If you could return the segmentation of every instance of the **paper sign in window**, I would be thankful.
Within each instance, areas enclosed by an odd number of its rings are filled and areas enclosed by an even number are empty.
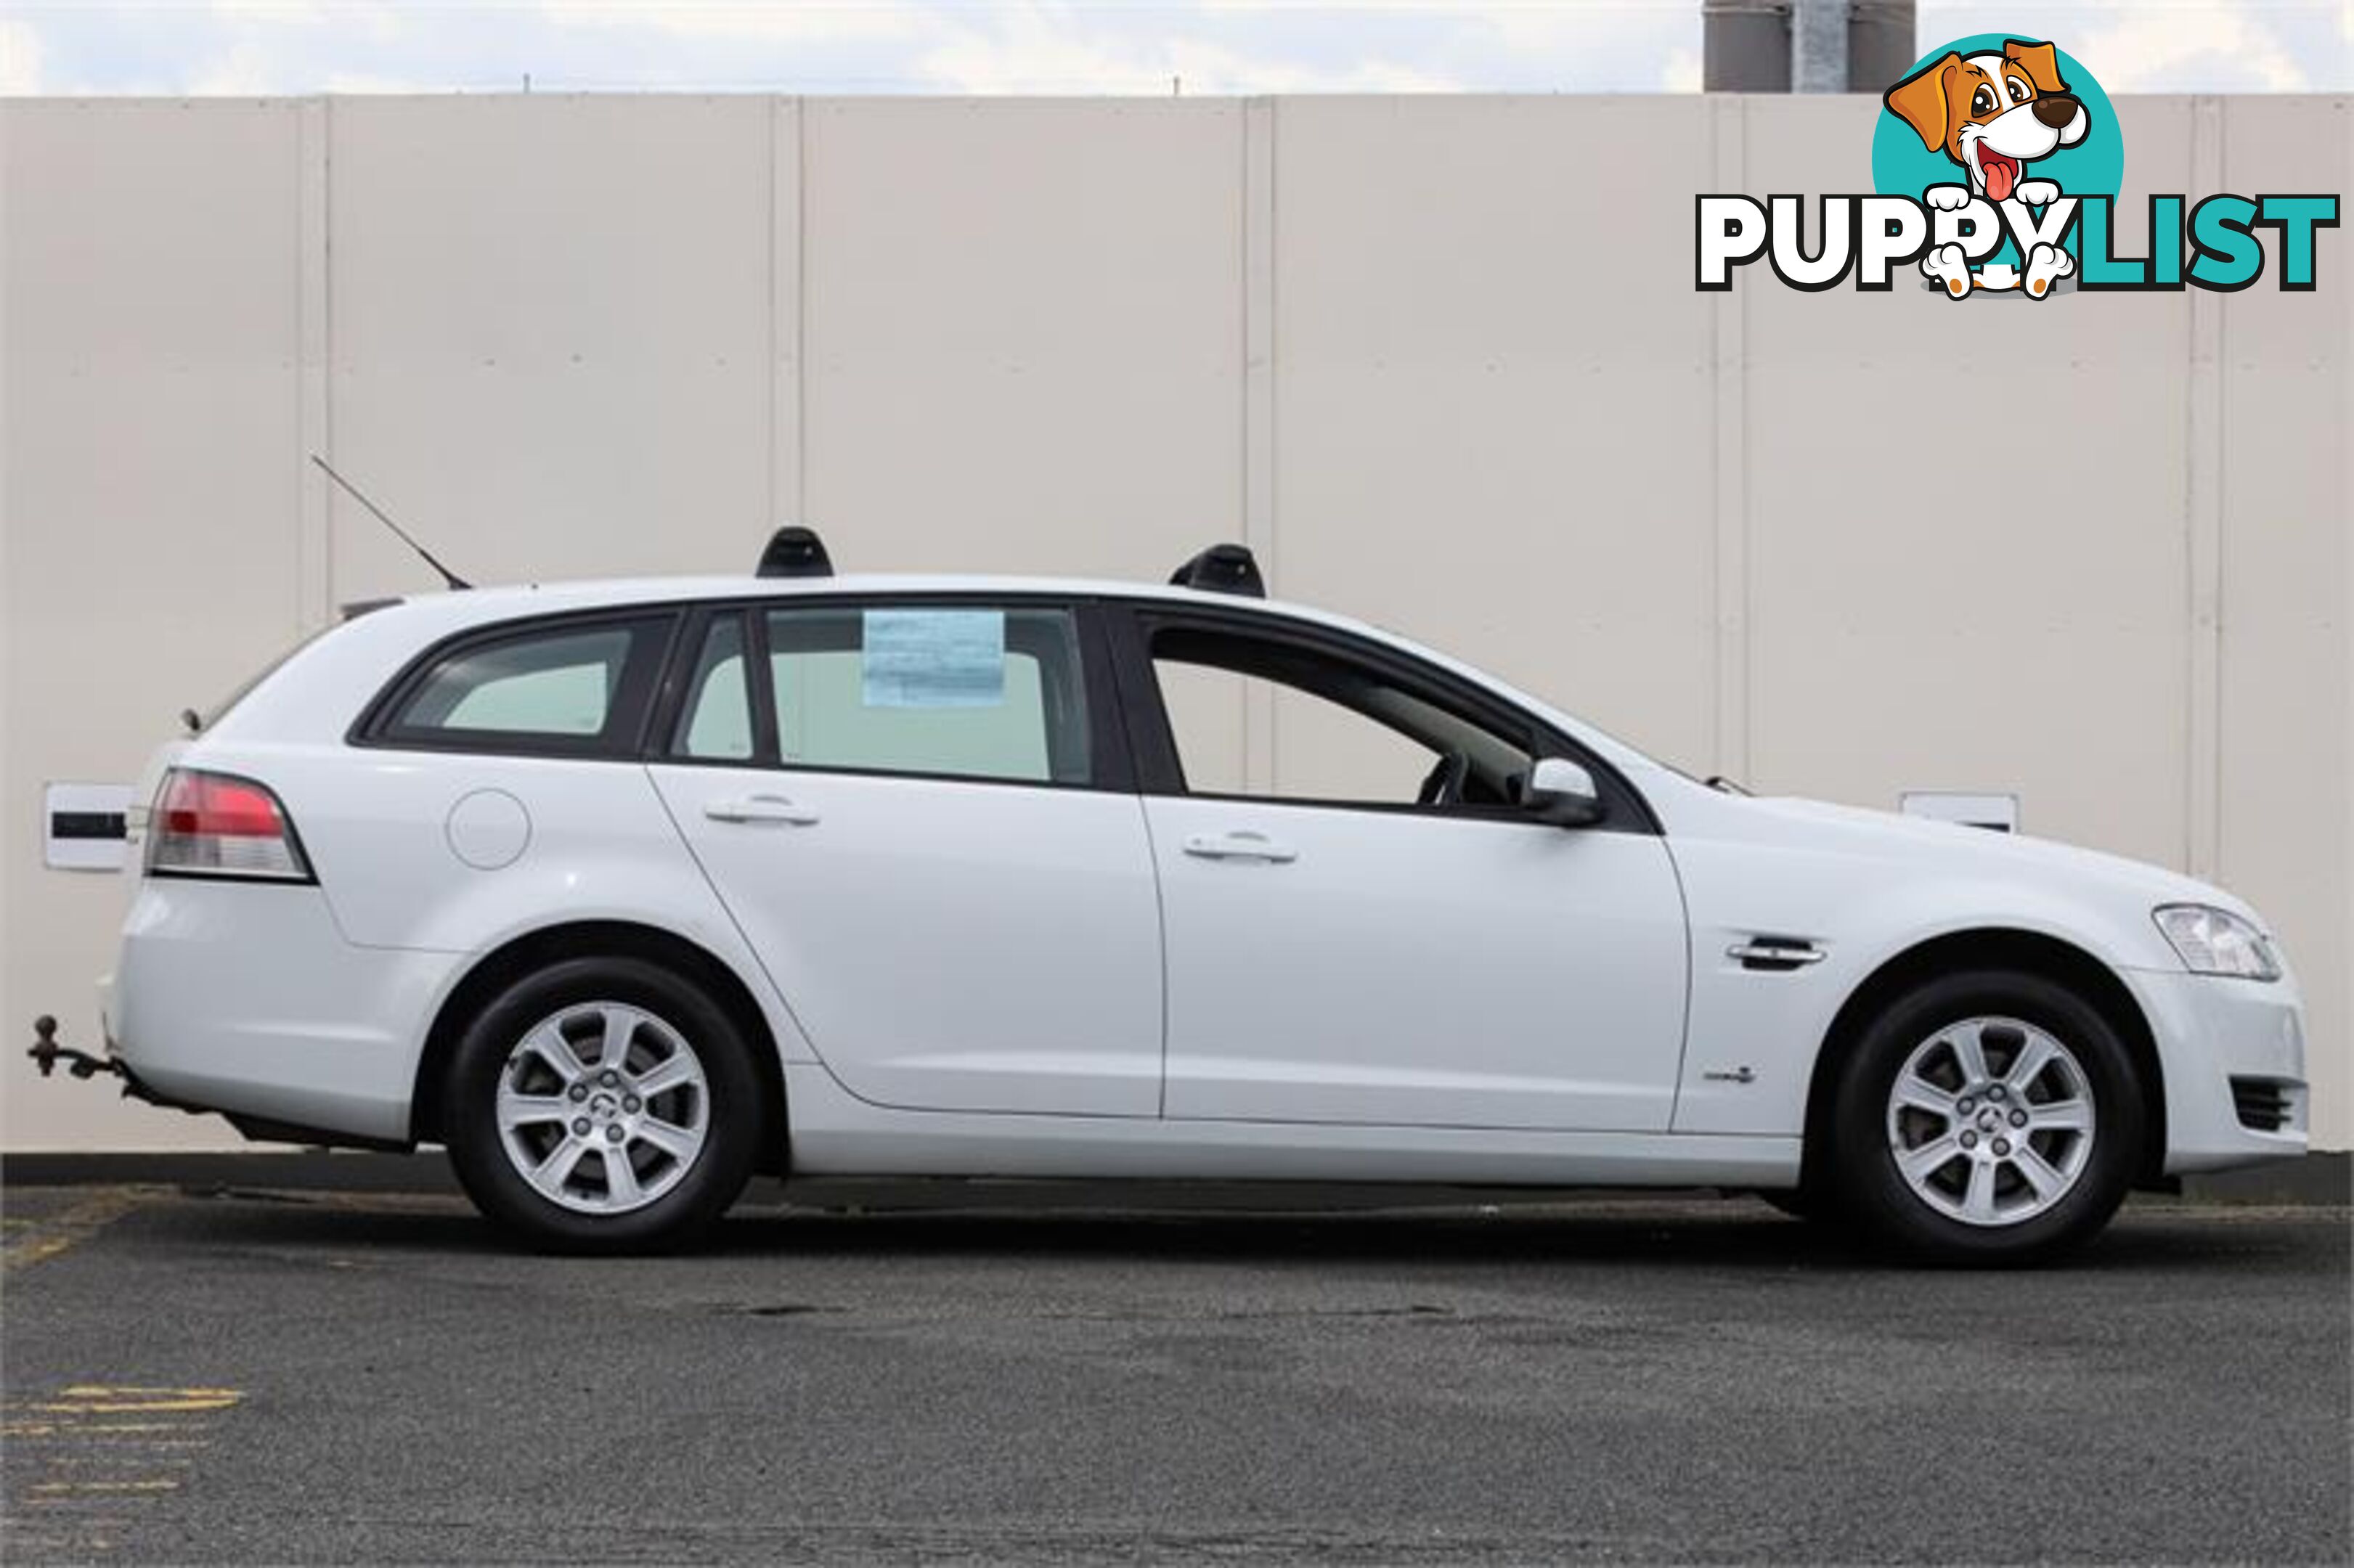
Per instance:
[[[865,706],[889,708],[970,708],[999,706],[1004,700],[1004,612],[993,609],[867,610],[863,616],[862,644],[863,702]]]

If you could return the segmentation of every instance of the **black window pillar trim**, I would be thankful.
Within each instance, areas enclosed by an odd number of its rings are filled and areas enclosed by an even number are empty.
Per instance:
[[[775,687],[774,663],[769,633],[769,605],[737,607],[734,612],[740,617],[748,663],[746,689],[752,710],[751,718],[754,759],[759,767],[780,768],[784,766]]]
[[[673,747],[683,693],[707,641],[710,627],[717,617],[699,605],[684,616],[657,682],[645,732],[639,749],[642,758],[655,758]]]
[[[1137,792],[1146,795],[1185,795],[1187,788],[1172,726],[1152,669],[1149,636],[1134,603],[1099,603],[1099,609],[1119,700],[1123,736],[1128,745]]]
[[[1129,705],[1121,688],[1124,662],[1118,653],[1116,627],[1110,609],[1099,599],[1087,599],[1069,601],[1078,635],[1081,669],[1087,710],[1090,782],[1094,788],[1119,793],[1139,794],[1143,774],[1129,719]]]

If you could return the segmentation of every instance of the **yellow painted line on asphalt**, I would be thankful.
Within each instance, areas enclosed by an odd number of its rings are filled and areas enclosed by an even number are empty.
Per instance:
[[[17,1438],[99,1436],[111,1438],[120,1435],[165,1434],[176,1437],[210,1429],[206,1423],[185,1422],[89,1422],[69,1420],[65,1421],[7,1422],[0,1425],[0,1437]]]
[[[0,1270],[13,1272],[57,1257],[83,1242],[157,1194],[155,1189],[122,1187],[103,1189],[53,1215],[21,1220],[16,1229],[23,1234],[11,1234],[0,1245]]]
[[[205,1413],[231,1409],[242,1400],[242,1391],[217,1388],[162,1388],[75,1385],[64,1389],[54,1400],[19,1407],[39,1414],[101,1414]]]
[[[35,1538],[11,1528],[2,1550],[14,1559],[33,1552],[85,1558],[111,1552],[133,1523],[124,1511],[150,1509],[185,1490],[219,1425],[216,1415],[244,1402],[244,1391],[214,1383],[180,1385],[81,1381],[7,1403],[12,1417],[0,1426],[14,1458],[21,1457],[38,1478],[13,1476],[0,1520],[14,1522],[38,1518],[70,1529],[64,1538]]]

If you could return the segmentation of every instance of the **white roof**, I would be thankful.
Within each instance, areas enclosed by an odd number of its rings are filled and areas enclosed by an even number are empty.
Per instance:
[[[1100,579],[981,574],[849,574],[822,577],[670,576],[477,587],[463,591],[473,604],[496,607],[496,614],[526,613],[535,608],[588,608],[601,605],[799,594],[893,594],[970,592],[1166,599],[1201,603],[1278,603],[1234,594],[1205,592],[1170,585]],[[406,603],[435,602],[446,596],[430,592],[403,597]],[[1308,607],[1282,605],[1284,609],[1316,616]]]
[[[827,577],[672,576],[479,587],[463,590],[419,592],[398,599],[400,619],[447,632],[514,616],[631,605],[757,598],[962,593],[1135,599],[1260,610],[1399,642],[1405,640],[1380,628],[1300,604],[1158,584],[1103,579],[979,574],[849,574]]]

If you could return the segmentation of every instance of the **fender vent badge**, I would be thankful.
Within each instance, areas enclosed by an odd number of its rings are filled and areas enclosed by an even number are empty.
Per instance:
[[[1807,939],[1780,937],[1760,937],[1752,941],[1737,943],[1727,948],[1727,957],[1739,962],[1744,969],[1769,972],[1785,972],[1819,962],[1828,955]]]

